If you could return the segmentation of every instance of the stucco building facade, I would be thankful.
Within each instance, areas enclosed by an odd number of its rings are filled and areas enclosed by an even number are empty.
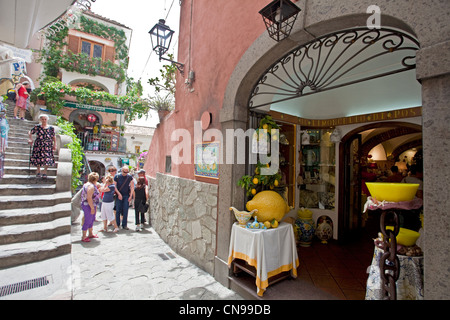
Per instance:
[[[348,0],[336,2],[321,0],[302,0],[295,2],[301,10],[289,37],[279,43],[269,37],[259,12],[268,2],[231,0],[227,2],[183,0],[181,8],[178,61],[185,65],[185,73],[177,75],[176,108],[162,120],[155,132],[149,151],[160,156],[144,166],[152,180],[152,187],[171,194],[181,193],[185,184],[199,196],[208,195],[207,213],[209,221],[206,235],[202,234],[204,219],[197,220],[204,214],[204,210],[194,209],[188,194],[178,198],[176,207],[168,211],[183,211],[171,219],[182,221],[183,228],[171,229],[161,214],[167,198],[153,197],[152,222],[156,230],[164,230],[163,239],[167,234],[184,239],[177,241],[176,250],[214,275],[223,285],[229,285],[228,253],[231,227],[235,220],[228,210],[230,206],[245,208],[245,193],[236,183],[246,172],[247,164],[219,163],[219,179],[200,177],[194,171],[195,146],[203,141],[220,140],[224,157],[229,152],[240,153],[239,145],[227,142],[226,129],[248,129],[252,124],[249,102],[257,84],[277,62],[291,52],[327,35],[342,31],[367,28],[370,15],[366,12],[373,2]],[[449,272],[445,266],[449,266],[449,217],[445,205],[449,199],[450,170],[445,164],[449,154],[449,145],[450,61],[449,54],[450,26],[448,19],[450,3],[443,1],[378,1],[381,27],[395,30],[419,45],[415,51],[415,67],[411,73],[415,81],[406,88],[395,87],[398,93],[413,87],[420,101],[418,105],[395,104],[384,110],[363,108],[365,95],[360,95],[360,112],[335,115],[332,106],[314,117],[297,115],[282,108],[271,107],[270,112],[282,122],[296,127],[296,140],[300,140],[299,130],[321,126],[309,126],[305,121],[317,120],[328,121],[327,129],[340,129],[342,139],[335,144],[336,156],[336,204],[332,214],[339,231],[334,235],[338,240],[345,236],[345,207],[339,204],[345,193],[343,184],[346,177],[340,168],[344,166],[344,145],[354,134],[389,124],[390,128],[406,128],[420,134],[423,155],[424,213],[424,225],[421,238],[424,255],[424,299],[449,299]],[[180,164],[174,162],[173,152],[183,139],[172,133],[181,128],[190,134],[189,149],[178,154],[181,158],[190,160]],[[210,115],[206,119],[200,136],[195,134],[195,121],[200,121],[205,113]],[[293,195],[294,208],[299,208],[300,195],[295,185]],[[356,83],[346,86],[356,94],[361,91]],[[373,90],[378,90],[380,102],[383,90],[379,83],[372,86]],[[187,79],[191,70],[196,77]],[[303,106],[305,111],[315,109],[313,104],[309,109]],[[392,76],[384,76],[385,82]],[[311,95],[312,100],[320,96]]]

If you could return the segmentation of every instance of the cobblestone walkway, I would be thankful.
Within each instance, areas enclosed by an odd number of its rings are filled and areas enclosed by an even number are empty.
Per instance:
[[[128,219],[129,230],[121,230],[117,233],[110,232],[106,233],[98,232],[99,238],[93,239],[88,243],[81,242],[81,216],[72,227],[72,256],[74,289],[73,300],[132,300],[136,299],[153,300],[207,300],[242,299],[239,295],[218,283],[211,275],[196,266],[174,252],[170,248],[151,227],[146,226],[144,230],[139,232],[134,231],[134,209],[130,209]],[[94,233],[101,229],[102,223],[100,221],[94,223]]]

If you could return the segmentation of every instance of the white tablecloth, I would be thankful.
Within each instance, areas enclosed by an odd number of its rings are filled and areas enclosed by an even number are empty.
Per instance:
[[[228,265],[230,268],[233,259],[241,259],[245,261],[256,269],[256,278],[257,294],[261,297],[268,286],[269,278],[286,271],[290,271],[292,277],[297,278],[297,268],[299,263],[294,235],[292,225],[284,222],[282,222],[276,229],[256,230],[241,228],[236,222],[232,228],[229,251]]]
[[[397,300],[423,300],[424,296],[423,289],[424,291],[423,277],[424,271],[423,256],[414,257],[410,257],[402,255],[398,255],[400,264],[400,269],[399,278],[396,283],[397,295]],[[366,300],[383,300],[383,291],[381,288],[381,279],[379,263],[382,255],[384,252],[381,248],[375,247],[372,263],[370,267],[366,290]]]

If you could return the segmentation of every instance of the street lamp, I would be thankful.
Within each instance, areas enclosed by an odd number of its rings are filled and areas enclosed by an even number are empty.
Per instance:
[[[177,69],[182,73],[184,72],[184,65],[180,63],[163,57],[163,56],[168,50],[170,46],[174,32],[174,31],[169,28],[169,26],[165,25],[165,19],[160,19],[159,21],[149,32],[151,39],[152,44],[152,48],[158,55],[160,61],[165,60],[171,62],[176,65]]]
[[[275,0],[258,12],[263,16],[263,19],[270,37],[278,42],[288,37],[297,18],[298,14],[301,10],[295,4],[288,0]]]

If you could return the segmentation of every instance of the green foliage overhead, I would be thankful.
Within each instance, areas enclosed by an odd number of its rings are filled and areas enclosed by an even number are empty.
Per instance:
[[[47,107],[51,108],[52,113],[59,115],[60,110],[63,108],[65,101],[64,97],[67,95],[75,97],[78,102],[84,104],[97,105],[101,106],[108,102],[117,107],[126,111],[126,121],[129,122],[137,118],[140,118],[148,113],[149,109],[149,105],[147,100],[140,98],[141,91],[142,89],[139,83],[133,83],[132,79],[129,80],[128,93],[124,96],[118,96],[102,91],[96,91],[85,88],[74,88],[71,86],[58,81],[45,83],[42,87],[33,92],[33,95],[36,95],[38,99],[45,99]]]

